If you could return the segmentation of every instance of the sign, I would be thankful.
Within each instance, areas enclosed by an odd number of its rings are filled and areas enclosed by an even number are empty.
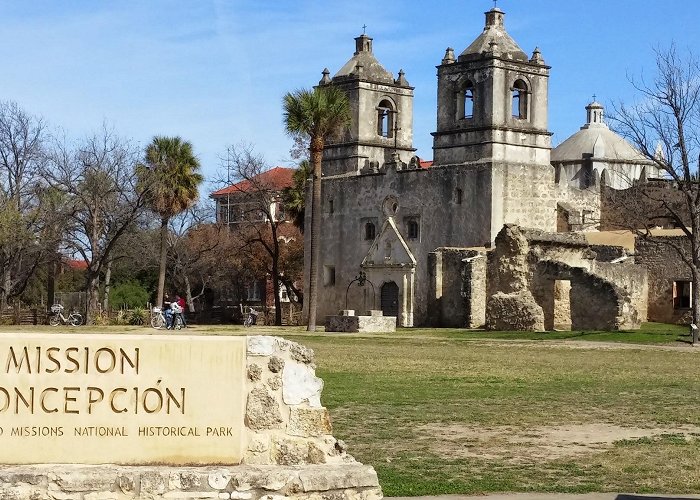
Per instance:
[[[0,334],[0,464],[65,463],[92,464],[165,464],[169,465],[240,464],[243,451],[246,345],[246,337],[167,335],[37,334]]]

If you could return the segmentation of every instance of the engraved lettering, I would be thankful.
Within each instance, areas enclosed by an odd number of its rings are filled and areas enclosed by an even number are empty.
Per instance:
[[[60,371],[61,366],[60,361],[56,359],[53,355],[54,352],[60,352],[60,348],[54,347],[49,347],[46,351],[47,357],[49,361],[55,363],[55,368],[51,369],[46,368],[45,371],[47,373],[54,373]]]
[[[92,414],[92,409],[94,404],[101,402],[104,398],[104,392],[100,388],[94,387],[87,387],[88,397],[88,414]]]
[[[51,409],[47,408],[46,403],[45,405],[45,400],[47,393],[52,392],[57,393],[59,389],[51,387],[45,389],[41,392],[40,401],[40,405],[42,410],[46,413],[55,413],[59,411],[58,408],[53,408]]]
[[[71,414],[79,414],[79,409],[69,408],[69,402],[76,402],[77,398],[70,395],[69,396],[69,392],[80,391],[80,387],[64,387],[64,413]]]
[[[75,347],[71,347],[66,349],[65,354],[66,360],[74,364],[74,368],[70,369],[70,371],[67,367],[64,371],[66,373],[74,373],[78,371],[80,367],[78,360],[69,355],[74,352],[77,353],[79,349]]]
[[[26,361],[26,369],[27,373],[31,374],[31,367],[29,361],[28,349],[25,346],[22,350],[22,355],[19,361],[18,361],[13,347],[10,346],[7,359],[5,372],[9,374],[10,372],[10,363],[12,362],[14,365],[16,373],[20,373],[20,370]]]

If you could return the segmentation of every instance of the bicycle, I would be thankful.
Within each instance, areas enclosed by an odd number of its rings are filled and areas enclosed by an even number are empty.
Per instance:
[[[250,306],[249,309],[248,313],[245,318],[243,323],[244,327],[250,327],[256,324],[259,313],[254,309]]]
[[[159,307],[155,307],[152,309],[151,320],[151,326],[156,329],[163,329],[166,325],[166,318],[163,310]],[[173,324],[172,328],[179,330],[183,327],[182,319],[179,314],[175,314],[173,318]]]
[[[165,326],[166,320],[162,308],[158,307],[153,307],[151,314],[151,326],[156,329],[161,329]]]
[[[75,311],[71,311],[66,318],[62,313],[64,307],[60,304],[54,304],[51,308],[52,314],[49,319],[49,324],[54,327],[60,324],[69,324],[72,326],[78,326],[83,323],[83,319],[81,314]]]

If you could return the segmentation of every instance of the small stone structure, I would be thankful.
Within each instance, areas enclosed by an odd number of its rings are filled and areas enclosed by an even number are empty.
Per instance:
[[[353,333],[357,332],[370,333],[395,333],[397,318],[393,316],[384,316],[381,310],[370,310],[368,315],[355,315],[355,310],[342,310],[339,315],[331,316],[326,316],[325,329],[326,332],[338,332]]]
[[[372,500],[383,497],[373,467],[360,464],[347,454],[345,444],[332,436],[330,416],[320,402],[323,382],[315,376],[314,355],[312,350],[279,337],[247,337],[246,379],[235,382],[245,384],[247,395],[244,422],[234,422],[230,424],[244,426],[244,455],[242,464],[192,467],[156,464],[136,466],[58,464],[46,465],[0,465],[0,499],[92,500],[171,499],[260,499],[271,500],[285,497],[341,500],[346,499]],[[221,397],[226,398],[225,387],[221,386]]]

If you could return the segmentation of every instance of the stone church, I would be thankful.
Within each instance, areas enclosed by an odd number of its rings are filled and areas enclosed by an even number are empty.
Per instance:
[[[586,257],[584,236],[548,237],[542,235],[596,230],[601,208],[601,185],[623,190],[630,182],[660,176],[654,165],[605,125],[603,107],[595,101],[588,105],[581,130],[552,150],[548,119],[548,83],[551,71],[538,47],[528,56],[506,32],[503,11],[495,7],[486,13],[484,31],[459,54],[449,47],[437,68],[437,127],[433,135],[433,162],[418,159],[412,144],[413,114],[413,88],[401,70],[395,78],[372,54],[373,39],[364,34],[355,39],[355,53],[333,77],[326,68],[318,85],[334,85],[345,90],[351,103],[352,123],[345,136],[325,148],[323,165],[322,242],[320,261],[318,317],[337,314],[339,309],[378,310],[397,317],[400,326],[481,326],[486,322],[489,297],[505,291],[496,289],[498,277],[487,280],[486,264],[504,227],[528,227],[525,240],[542,255],[558,244],[570,258],[557,272],[562,280],[602,279],[610,281],[610,274]],[[538,327],[552,327],[556,314],[551,311],[536,321]],[[363,287],[349,285],[362,270],[370,283]],[[551,299],[556,290],[534,295],[534,304]],[[635,297],[619,301],[619,311],[634,304]],[[597,252],[611,261],[625,252]],[[525,306],[516,301],[512,307],[530,308],[529,297]],[[572,269],[585,268],[586,276]],[[577,314],[569,308],[572,322]]]

